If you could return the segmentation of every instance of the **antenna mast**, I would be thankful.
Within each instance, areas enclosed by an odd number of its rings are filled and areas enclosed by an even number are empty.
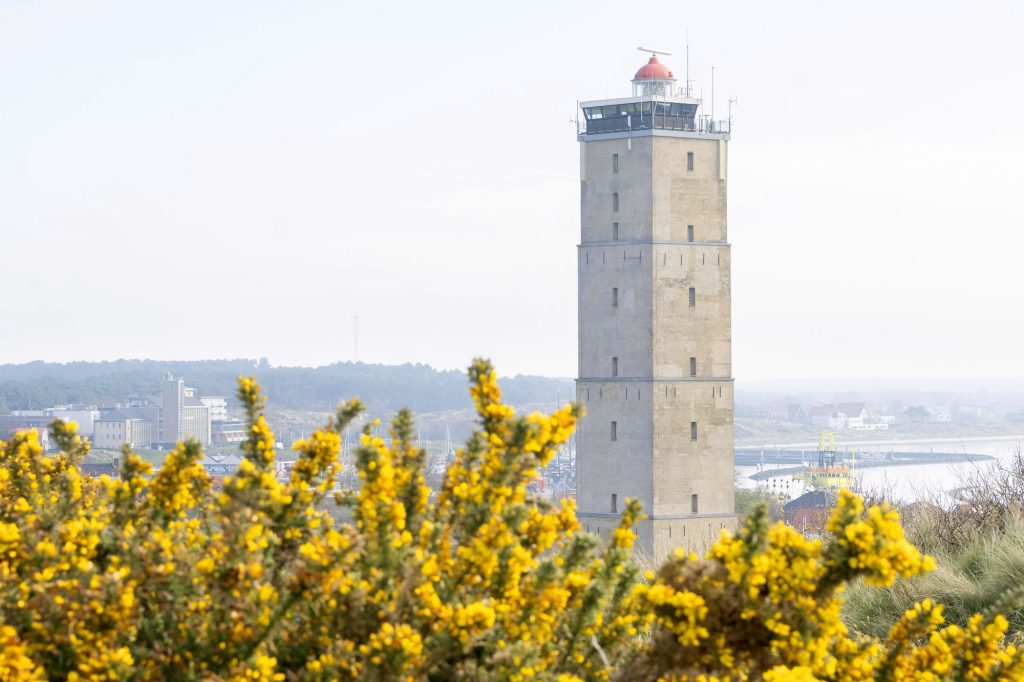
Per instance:
[[[711,117],[712,123],[714,120],[714,106],[715,102],[714,91],[715,80],[714,77],[715,68],[713,65],[711,68]]]
[[[687,28],[686,35],[686,54],[685,67],[686,71],[685,78],[685,95],[687,98],[691,97],[690,63],[689,56],[689,33]]]

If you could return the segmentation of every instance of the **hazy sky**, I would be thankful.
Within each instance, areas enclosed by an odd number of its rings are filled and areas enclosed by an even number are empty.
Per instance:
[[[474,354],[490,355],[502,373],[576,374],[576,245],[579,238],[578,145],[572,120],[576,100],[628,95],[631,75],[645,61],[638,44],[675,53],[663,60],[681,74],[688,29],[692,72],[709,108],[711,65],[716,73],[716,116],[724,114],[729,94],[737,96],[730,168],[730,234],[734,255],[734,374],[739,378],[1024,376],[1023,324],[1024,169],[1024,4],[1013,2],[480,2],[56,2],[4,0],[0,13],[0,361],[268,356],[273,364],[321,364],[354,358],[353,317],[359,316],[359,359],[463,367]]]

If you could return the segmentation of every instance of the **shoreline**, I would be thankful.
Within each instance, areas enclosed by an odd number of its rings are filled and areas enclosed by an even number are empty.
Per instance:
[[[989,455],[975,454],[941,453],[905,453],[906,457],[890,459],[871,458],[855,461],[853,468],[854,476],[858,470],[874,468],[935,464],[955,464],[992,461],[997,459]],[[798,474],[807,470],[807,466],[802,464],[771,469],[766,469],[749,474],[746,478],[755,481],[765,480],[778,476],[784,476]]]
[[[1011,434],[1007,435],[955,437],[931,437],[903,439],[836,441],[836,447],[877,446],[897,446],[932,443],[955,443],[1007,441],[1019,441],[1024,443],[1024,434]],[[803,449],[815,449],[819,446],[817,440],[808,442],[750,444],[735,444],[735,450],[778,449],[782,450]]]

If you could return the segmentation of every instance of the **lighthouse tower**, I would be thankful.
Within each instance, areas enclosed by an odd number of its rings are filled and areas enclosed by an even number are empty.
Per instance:
[[[627,497],[640,499],[648,518],[637,526],[638,547],[659,559],[677,547],[703,552],[724,528],[735,525],[730,258],[726,219],[728,122],[716,122],[701,113],[701,101],[679,86],[671,71],[653,55],[632,80],[632,97],[581,102],[581,242],[578,248],[579,360],[577,396],[586,409],[577,437],[577,507],[580,520],[587,530],[605,535],[616,526]]]

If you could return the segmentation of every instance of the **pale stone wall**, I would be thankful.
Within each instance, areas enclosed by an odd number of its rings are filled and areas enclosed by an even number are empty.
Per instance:
[[[612,224],[619,222],[619,240],[624,241],[650,241],[652,204],[651,182],[652,164],[652,138],[634,138],[631,142],[626,139],[602,140],[583,144],[583,154],[581,170],[581,211],[591,219],[583,221],[582,233],[583,243],[612,241]],[[613,154],[619,155],[619,173],[613,173]],[[619,211],[613,211],[613,193],[619,193]]]
[[[727,238],[726,211],[726,183],[720,179],[725,160],[720,148],[728,144],[725,140],[682,138],[658,136],[651,138],[654,143],[651,177],[653,181],[653,233],[656,240],[687,241],[687,225],[694,225],[695,241],[725,242]],[[687,171],[687,153],[694,153],[694,171]]]
[[[93,447],[110,449],[119,447],[126,442],[126,422],[121,420],[116,421],[95,421],[92,441]]]
[[[684,244],[661,247],[655,261],[653,308],[653,363],[655,375],[666,377],[689,377],[689,357],[696,357],[699,377],[731,377],[731,303],[730,250],[727,244]],[[695,305],[689,306],[689,290],[695,288]]]
[[[147,448],[155,441],[153,423],[150,419],[131,419],[126,422],[127,437],[125,441],[133,447],[138,447]]]
[[[579,250],[579,275],[580,335],[579,372],[581,377],[612,377],[612,357],[618,357],[618,377],[650,377],[653,352],[652,320],[653,310],[652,285],[653,251],[650,245],[610,243],[597,246],[581,246]],[[613,306],[613,289],[618,289],[618,306]]]
[[[91,440],[94,447],[108,449],[116,449],[125,444],[135,447],[141,447],[148,448],[154,441],[154,426],[152,421],[148,419],[123,418],[117,419],[98,420],[94,422],[94,432]]]
[[[605,535],[613,529],[628,497],[639,498],[650,519],[637,525],[638,548],[659,560],[675,547],[702,552],[724,527],[734,526],[733,391],[731,360],[731,265],[726,216],[727,143],[723,136],[677,135],[649,131],[643,134],[581,138],[581,244],[578,251],[579,293],[579,378],[576,394],[588,412],[578,428],[577,501],[583,527]],[[617,423],[617,439],[611,439],[611,422]],[[693,153],[693,170],[688,170],[687,153]],[[613,170],[613,155],[618,153],[618,173]],[[696,440],[692,438],[691,422],[697,422]],[[695,358],[695,376],[691,376],[690,357]],[[613,305],[613,288],[618,289],[618,305]],[[617,513],[612,512],[612,494],[617,498]],[[612,357],[619,359],[614,377]],[[619,224],[617,241],[611,226]]]
[[[581,422],[577,434],[577,451],[589,453],[585,459],[577,458],[577,501],[580,508],[596,514],[612,514],[611,495],[617,495],[619,514],[628,498],[635,498],[646,501],[653,497],[653,462],[649,455],[653,448],[652,417],[652,405],[646,382],[580,381],[578,388],[578,398],[586,409],[587,415]],[[611,440],[611,422],[616,421],[617,440]]]
[[[656,391],[653,458],[657,475],[654,480],[653,507],[656,516],[691,516],[691,495],[698,494],[698,514],[714,514],[733,513],[734,499],[732,397],[733,382],[727,381],[675,381],[661,383],[669,391]],[[697,422],[697,440],[691,440],[691,422]]]

